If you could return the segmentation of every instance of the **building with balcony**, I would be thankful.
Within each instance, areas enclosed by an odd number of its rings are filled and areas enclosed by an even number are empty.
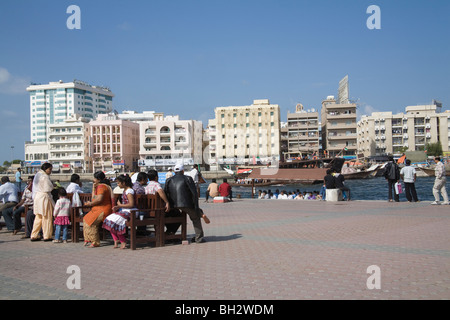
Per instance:
[[[322,103],[321,115],[322,137],[322,147],[327,155],[331,157],[338,156],[338,155],[351,158],[356,157],[357,145],[357,127],[356,104],[352,103],[341,104],[337,104],[334,96],[328,96]]]
[[[31,141],[37,143],[47,143],[50,125],[62,123],[68,119],[75,115],[91,120],[95,119],[100,114],[106,114],[112,111],[112,100],[114,95],[109,88],[97,86],[93,86],[81,81],[75,80],[72,82],[66,83],[62,81],[41,85],[34,84],[26,88],[30,95],[30,119]]]
[[[448,112],[441,113],[442,105],[438,102],[434,102],[430,105],[407,106],[404,113],[392,114],[392,112],[375,112],[368,116],[362,116],[357,125],[358,143],[358,152],[367,156],[390,154],[399,155],[406,151],[421,151],[425,150],[426,144],[440,141],[444,152],[449,150],[449,129]]]
[[[295,113],[287,113],[287,152],[283,153],[285,160],[302,158],[307,157],[312,157],[314,154],[318,156],[321,148],[321,141],[322,141],[319,117],[319,112],[314,109],[306,110],[303,109],[303,105],[297,104]]]
[[[163,113],[154,113],[154,117],[153,121],[139,121],[140,139],[139,160],[138,164],[142,172],[154,167],[158,171],[165,171],[172,167],[178,162],[183,162],[187,169],[194,164],[202,164],[203,138],[203,126],[201,121],[191,120],[180,120],[178,116],[166,116],[165,118]]]
[[[92,171],[114,171],[124,172],[137,171],[137,164],[139,157],[139,124],[128,120],[121,120],[117,114],[100,114],[97,119],[90,122],[90,155],[92,159]]]
[[[90,127],[87,119],[75,115],[63,123],[57,123],[49,125],[48,144],[49,155],[48,160],[53,165],[53,169],[55,172],[66,173],[81,173],[90,172],[90,169],[92,162],[89,156],[90,154],[89,149]]]
[[[220,169],[224,166],[234,166],[255,163],[259,162],[265,164],[272,163],[280,160],[280,107],[270,103],[268,99],[254,100],[252,105],[248,106],[232,106],[215,108],[215,119],[211,119],[208,123],[210,144],[209,145],[209,161],[212,170],[216,169]]]

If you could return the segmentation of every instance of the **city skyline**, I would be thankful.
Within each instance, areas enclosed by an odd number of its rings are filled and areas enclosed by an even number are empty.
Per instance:
[[[30,140],[30,103],[26,87],[32,83],[46,83],[61,80],[65,82],[80,79],[94,85],[109,86],[115,95],[113,107],[120,112],[126,110],[163,112],[168,115],[180,115],[181,120],[202,120],[204,128],[214,116],[214,107],[249,105],[254,99],[267,99],[280,106],[281,121],[285,121],[288,112],[294,112],[297,102],[320,111],[321,103],[328,95],[337,95],[339,81],[348,74],[350,86],[350,98],[359,101],[358,116],[376,111],[402,112],[406,106],[430,104],[432,99],[440,100],[445,111],[450,103],[450,62],[450,44],[444,40],[450,28],[446,13],[450,8],[448,1],[334,1],[249,1],[161,1],[124,3],[117,1],[3,1],[0,5],[0,26],[4,31],[0,37],[4,49],[0,54],[0,107],[3,123],[1,127],[0,160],[24,159],[24,142]],[[69,30],[66,24],[71,15],[65,11],[74,3],[81,11],[81,30]],[[366,12],[370,4],[380,7],[381,29],[370,30],[366,24],[371,15]]]

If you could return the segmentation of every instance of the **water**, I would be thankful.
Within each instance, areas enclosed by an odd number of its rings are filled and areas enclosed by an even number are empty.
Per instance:
[[[352,200],[388,200],[388,182],[382,177],[377,177],[375,178],[348,180],[344,183],[350,188]],[[434,201],[432,190],[434,183],[434,177],[419,177],[416,181],[415,186],[419,200],[424,201]],[[321,185],[305,185],[300,184],[296,185],[289,185],[285,186],[279,185],[267,186],[260,188],[256,188],[256,195],[259,190],[270,190],[273,192],[277,189],[287,191],[287,192],[299,189],[301,192],[306,191],[320,191]],[[241,198],[251,198],[251,187],[233,187],[233,197],[236,198],[239,194]],[[83,187],[84,192],[89,193],[92,191],[92,181],[84,181],[82,189]],[[200,190],[202,199],[203,197],[204,199],[206,190],[210,181],[207,180],[207,184],[202,184]],[[406,201],[405,194],[400,194],[400,201]],[[447,179],[447,191],[450,184],[450,179]],[[64,188],[70,183],[61,183]],[[116,186],[113,182],[112,186],[113,190]],[[220,183],[220,178],[218,182]]]

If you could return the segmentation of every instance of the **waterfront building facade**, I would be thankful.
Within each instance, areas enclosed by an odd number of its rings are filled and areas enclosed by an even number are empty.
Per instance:
[[[172,167],[179,162],[183,162],[187,169],[195,164],[202,165],[203,126],[201,121],[191,120],[180,120],[179,116],[166,116],[165,118],[163,113],[153,113],[154,118],[153,121],[139,121],[140,140],[139,157],[138,164],[142,172],[152,168],[158,171],[165,171]]]
[[[47,143],[49,136],[49,125],[62,123],[74,115],[93,120],[100,114],[106,114],[111,112],[113,108],[112,104],[112,100],[114,96],[110,89],[98,86],[93,86],[78,80],[73,80],[75,81],[66,83],[62,81],[53,82],[43,85],[34,84],[26,88],[30,95],[30,117],[31,141],[38,143]]]
[[[25,141],[25,150],[24,173],[27,174],[32,174],[38,172],[43,164],[48,161],[49,155],[49,147],[47,142],[43,143],[38,143],[31,141]]]
[[[225,166],[235,166],[247,164],[258,163],[268,164],[276,162],[280,160],[280,106],[270,103],[268,99],[261,100],[254,100],[252,105],[248,106],[232,106],[215,108],[215,119],[209,121],[209,136],[210,142],[209,149],[210,165],[214,168],[220,169]]]
[[[57,123],[49,125],[48,147],[49,151],[48,161],[52,163],[54,172],[67,173],[85,173],[90,171],[91,161],[89,154],[90,127],[87,119],[74,115],[72,118],[68,119],[63,123]]]
[[[404,113],[392,114],[392,112],[375,112],[368,116],[362,116],[357,126],[358,130],[358,153],[364,154],[366,157],[370,156],[387,154],[400,155],[406,151],[424,151],[428,143],[432,143],[441,142],[442,148],[445,153],[449,150],[449,132],[450,124],[448,119],[450,115],[448,112],[441,113],[442,105],[435,101],[430,105],[407,106]]]
[[[97,119],[90,122],[90,156],[92,160],[92,171],[113,171],[124,172],[137,171],[137,162],[139,158],[139,124],[131,121],[119,119],[118,115],[114,113],[102,114],[98,115]]]
[[[325,156],[334,157],[339,155],[348,158],[355,158],[357,149],[357,125],[356,104],[350,103],[338,104],[333,96],[328,96],[322,103],[321,115],[322,137],[322,143]]]
[[[314,109],[304,110],[303,105],[297,104],[295,113],[287,113],[287,151],[284,155],[284,160],[305,158],[303,157],[311,158],[314,156],[318,156],[321,149],[321,142],[322,138],[320,133],[321,131],[319,117],[319,112]]]

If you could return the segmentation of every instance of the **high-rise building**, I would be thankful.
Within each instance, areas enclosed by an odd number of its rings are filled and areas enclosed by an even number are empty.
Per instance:
[[[322,147],[327,155],[331,157],[337,156],[352,157],[356,157],[357,143],[357,127],[356,104],[352,103],[338,104],[334,98],[334,96],[328,96],[327,99],[322,102],[321,117],[322,133]]]
[[[209,121],[210,151],[210,163],[212,169],[225,165],[240,165],[260,162],[266,164],[278,161],[280,160],[280,107],[270,103],[268,99],[254,100],[252,105],[248,106],[232,106],[215,108],[215,119]]]
[[[34,84],[26,88],[30,95],[30,117],[31,141],[37,143],[46,143],[49,137],[49,125],[61,123],[75,115],[91,120],[95,119],[97,115],[110,113],[113,109],[112,102],[114,95],[109,88],[90,85],[81,81],[76,80],[66,83],[62,81],[42,85]]]

